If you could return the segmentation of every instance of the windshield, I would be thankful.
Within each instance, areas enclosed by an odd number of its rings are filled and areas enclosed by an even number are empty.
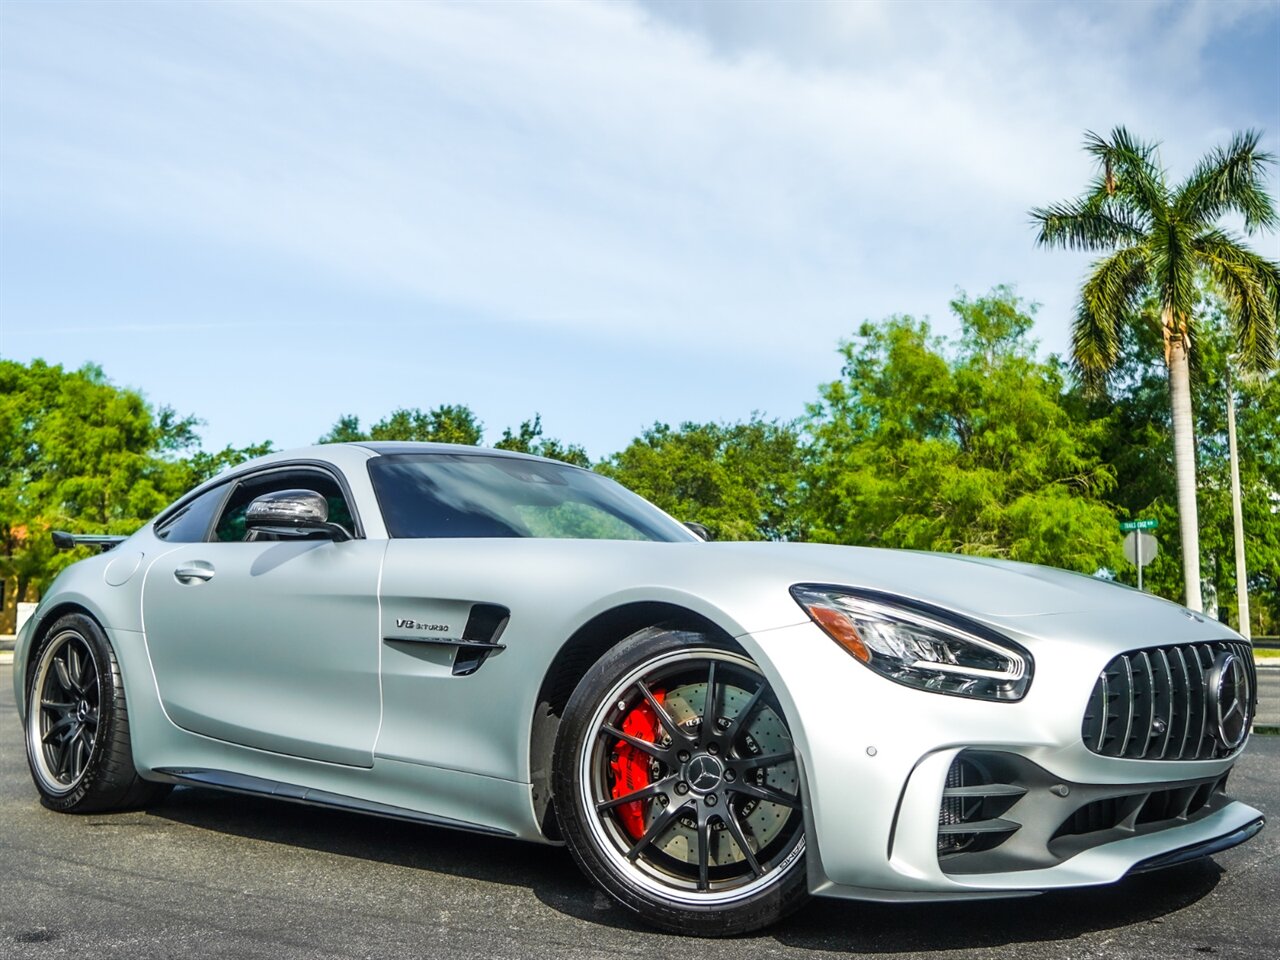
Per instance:
[[[368,469],[389,534],[394,538],[482,538],[501,537],[676,541],[698,540],[691,532],[652,505],[611,480],[576,467],[519,458],[462,454],[393,454],[370,459]]]

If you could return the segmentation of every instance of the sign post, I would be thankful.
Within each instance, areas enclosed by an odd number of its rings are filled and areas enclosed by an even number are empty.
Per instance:
[[[1158,553],[1158,543],[1153,536],[1142,531],[1156,527],[1157,521],[1152,519],[1122,522],[1120,525],[1122,530],[1128,530],[1124,540],[1123,548],[1126,558],[1137,566],[1137,585],[1139,590],[1143,590],[1143,567],[1151,562]]]

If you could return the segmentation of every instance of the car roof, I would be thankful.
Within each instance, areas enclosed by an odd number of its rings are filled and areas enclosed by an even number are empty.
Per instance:
[[[547,459],[520,452],[484,447],[448,443],[409,441],[359,441],[351,444],[371,451],[380,456],[411,454],[463,454],[480,455],[519,459],[544,461]]]

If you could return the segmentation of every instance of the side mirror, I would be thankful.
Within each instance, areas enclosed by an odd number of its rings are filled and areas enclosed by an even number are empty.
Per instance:
[[[684,525],[703,541],[710,541],[712,536],[708,528],[702,524],[695,522],[685,522]]]
[[[328,521],[328,504],[324,497],[314,491],[303,489],[291,489],[264,494],[249,503],[245,516],[246,528],[252,531],[261,531],[289,538],[300,538],[312,533],[321,533],[338,542],[349,540],[351,536],[342,526]]]

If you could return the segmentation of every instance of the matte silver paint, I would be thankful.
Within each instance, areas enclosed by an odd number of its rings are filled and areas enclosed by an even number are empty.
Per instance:
[[[1080,719],[1099,670],[1117,653],[1148,645],[1237,637],[1172,603],[1062,570],[977,558],[805,544],[519,540],[388,540],[364,464],[375,452],[357,445],[332,445],[273,455],[240,467],[230,477],[296,461],[325,462],[346,478],[365,536],[349,542],[169,544],[147,525],[114,552],[76,563],[59,577],[17,638],[14,677],[19,713],[26,715],[24,680],[34,637],[68,604],[84,609],[103,625],[120,662],[129,704],[135,761],[143,774],[165,780],[181,769],[264,781],[545,842],[530,772],[546,758],[530,756],[539,685],[566,638],[598,615],[630,603],[671,603],[704,617],[736,639],[771,682],[788,717],[805,783],[809,887],[818,894],[879,899],[969,898],[1113,881],[1141,862],[1248,829],[1260,813],[1238,801],[1197,822],[1096,847],[1051,868],[1005,874],[945,875],[935,857],[938,802],[950,761],[967,746],[1016,752],[1068,783],[1153,784],[1218,775],[1235,760],[1154,762],[1101,757],[1080,741]],[[962,614],[1004,633],[1033,653],[1036,669],[1027,696],[1017,703],[978,702],[914,690],[889,682],[860,665],[810,622],[787,592],[798,581],[880,590]],[[444,625],[459,633],[472,603],[497,603],[513,611],[498,649],[473,676],[452,676],[450,646],[386,642],[406,633],[397,619]],[[142,554],[138,571],[126,579],[106,572],[116,557]],[[199,564],[214,571],[209,579],[174,576]]]

